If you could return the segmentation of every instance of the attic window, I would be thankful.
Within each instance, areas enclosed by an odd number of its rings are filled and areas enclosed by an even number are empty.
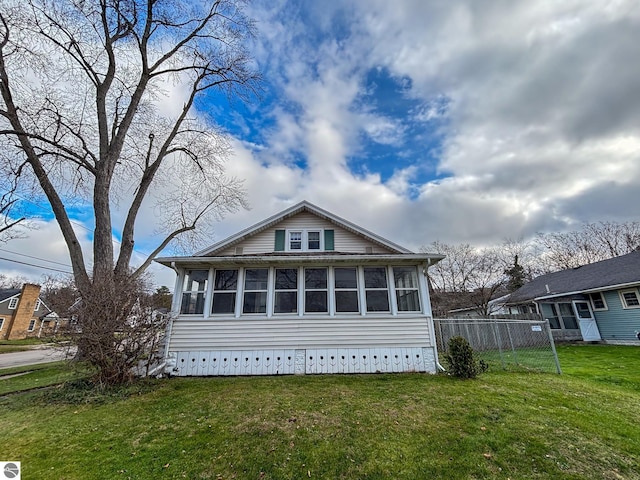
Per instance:
[[[9,302],[8,308],[12,310],[17,308],[18,300],[17,296],[13,298],[11,298]]]
[[[314,251],[321,251],[324,247],[323,242],[324,238],[322,230],[289,230],[287,233],[287,251],[301,252]]]
[[[41,305],[41,300],[39,299],[37,299],[35,303],[34,310],[34,312],[39,310]]]

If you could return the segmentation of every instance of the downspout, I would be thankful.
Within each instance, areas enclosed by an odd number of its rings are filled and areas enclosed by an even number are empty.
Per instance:
[[[172,309],[170,313],[165,332],[164,360],[162,365],[163,369],[168,363],[169,348],[172,331],[173,322],[175,318],[174,312],[173,308],[174,306],[172,303]],[[176,281],[174,287],[174,299],[173,303],[177,303],[176,296],[176,292],[179,286],[180,276],[179,270],[175,267],[175,262],[171,262],[170,268],[171,268],[175,271],[177,276]]]
[[[428,268],[433,264],[431,258],[428,258],[426,268],[423,269],[423,274],[425,278],[426,282],[427,295],[429,296],[429,306],[431,322],[431,333],[433,337],[434,341],[433,346],[435,358],[435,362],[437,370],[441,372],[446,372],[446,370],[440,363],[438,359],[438,352],[436,339],[435,332],[435,326],[433,317],[433,313],[431,307],[431,299],[429,293],[429,287]]]

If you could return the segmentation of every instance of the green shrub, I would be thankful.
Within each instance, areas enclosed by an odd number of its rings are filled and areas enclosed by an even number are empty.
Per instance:
[[[483,360],[478,359],[468,341],[464,338],[460,336],[456,336],[451,338],[448,343],[448,350],[444,357],[449,369],[450,374],[459,378],[474,378],[488,369],[488,365]]]

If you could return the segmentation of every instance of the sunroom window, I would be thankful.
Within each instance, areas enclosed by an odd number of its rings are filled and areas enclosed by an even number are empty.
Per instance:
[[[334,285],[335,289],[335,310],[339,313],[350,313],[359,312],[357,273],[356,267],[348,267],[346,268],[335,268],[334,273],[335,281]]]
[[[212,307],[212,314],[231,314],[235,313],[236,296],[238,280],[238,270],[228,269],[221,269],[215,271]]]
[[[395,284],[396,296],[398,311],[420,311],[420,304],[418,288],[418,280],[416,267],[412,266],[413,267],[393,267],[394,280]]]
[[[388,286],[386,268],[384,267],[364,267],[364,273],[366,308],[367,312],[389,312]]]
[[[202,314],[204,311],[204,304],[207,287],[209,271],[207,270],[187,270],[185,273],[181,309],[181,314]]]
[[[243,313],[265,313],[266,311],[268,280],[268,269],[264,268],[260,269],[245,269]]]
[[[305,313],[324,313],[328,311],[328,295],[327,268],[305,268],[305,282],[304,286],[305,300]]]
[[[294,268],[276,268],[275,273],[274,313],[278,314],[287,313],[297,313],[297,289],[298,269]]]

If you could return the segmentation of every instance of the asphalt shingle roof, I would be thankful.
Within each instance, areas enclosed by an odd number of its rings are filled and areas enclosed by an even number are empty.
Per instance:
[[[17,294],[21,293],[21,289],[0,289],[0,302],[5,300]]]
[[[507,303],[517,303],[548,295],[554,295],[602,288],[604,291],[607,287],[637,282],[640,283],[640,250],[636,250],[628,254],[575,268],[543,275],[536,278],[511,294]]]

